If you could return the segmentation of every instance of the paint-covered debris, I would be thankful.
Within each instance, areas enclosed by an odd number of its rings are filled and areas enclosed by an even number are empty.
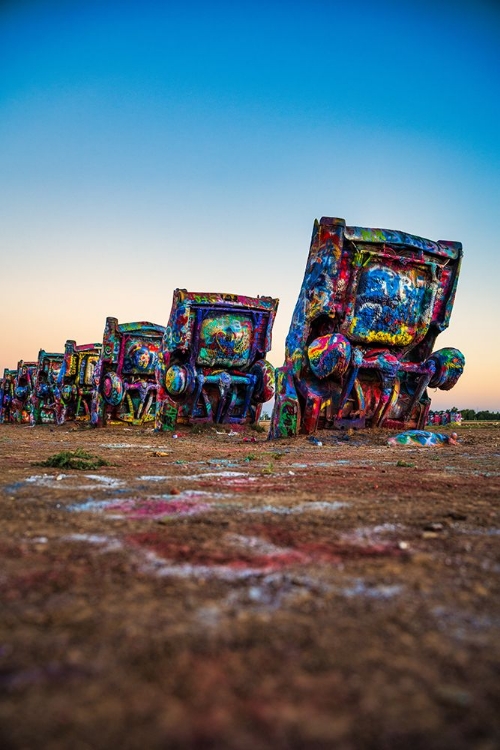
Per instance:
[[[323,446],[323,442],[314,436],[310,436],[307,441],[319,447]]]
[[[457,433],[453,432],[449,434],[436,433],[423,430],[408,430],[395,436],[388,438],[387,443],[390,446],[414,446],[433,447],[445,445],[458,445],[458,438]]]
[[[347,226],[343,219],[325,217],[315,222],[304,279],[286,341],[284,366],[276,371],[276,397],[270,431],[271,438],[293,436],[300,432],[313,435],[318,429],[354,427],[424,428],[430,405],[427,387],[450,390],[463,372],[465,360],[461,352],[453,348],[433,349],[437,336],[448,326],[457,286],[462,250],[461,243],[441,240],[436,242],[398,231]]]

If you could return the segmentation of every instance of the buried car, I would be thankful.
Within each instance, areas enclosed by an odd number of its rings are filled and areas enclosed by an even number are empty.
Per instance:
[[[29,418],[32,425],[56,422],[56,387],[58,374],[63,361],[64,353],[50,353],[40,349],[38,357],[37,365],[34,373],[33,388],[30,396],[31,406]]]
[[[56,423],[61,424],[68,420],[90,420],[90,415],[94,381],[94,372],[102,347],[101,343],[94,343],[79,345],[73,340],[66,340],[64,358],[57,378],[56,399]]]
[[[13,398],[15,376],[17,371],[5,367],[3,376],[0,380],[0,423],[13,421],[11,419],[12,402]]]
[[[368,427],[421,428],[425,426],[430,403],[426,388],[451,389],[462,373],[465,362],[463,354],[455,348],[433,349],[436,338],[448,326],[456,291],[462,254],[462,243],[441,240],[436,242],[398,231],[346,226],[344,219],[324,217],[315,222],[305,274],[286,341],[284,366],[277,370],[276,399],[272,417],[270,437],[292,436],[299,432],[312,433],[322,428]]]
[[[274,394],[274,367],[264,358],[271,347],[272,328],[278,305],[278,299],[213,293],[195,293],[182,289],[175,289],[171,312],[162,345],[157,376],[159,389],[156,430],[174,429],[176,423],[216,422],[235,423],[253,423],[258,420],[262,406]]]
[[[14,422],[29,423],[32,408],[31,397],[35,385],[36,371],[39,362],[20,360],[15,371],[12,392],[12,397],[10,413],[10,421]]]
[[[101,352],[94,370],[94,385],[91,406],[91,421],[94,426],[102,426],[111,420],[140,424],[151,421],[155,419],[157,389],[156,376],[157,359],[165,327],[148,322],[135,322],[120,324],[116,318],[108,317],[106,321]]]

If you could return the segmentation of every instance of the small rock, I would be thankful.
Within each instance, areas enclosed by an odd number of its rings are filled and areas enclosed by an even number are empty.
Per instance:
[[[464,513],[457,511],[448,511],[450,512],[446,513],[446,517],[456,521],[464,521],[467,519],[467,515]]]
[[[439,685],[436,690],[438,699],[443,703],[450,705],[455,705],[464,707],[470,705],[471,701],[472,701],[471,694],[465,690],[453,685]]]
[[[485,597],[489,596],[489,592],[487,588],[481,584],[479,583],[478,583],[474,585],[474,591],[478,596]]]
[[[435,532],[442,531],[444,527],[442,523],[436,522],[433,522],[429,523],[424,526],[424,530],[427,531]]]

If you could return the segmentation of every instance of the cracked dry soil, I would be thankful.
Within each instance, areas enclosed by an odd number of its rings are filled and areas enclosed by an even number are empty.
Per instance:
[[[386,447],[387,431],[327,435],[321,447],[304,438],[267,443],[264,434],[208,430],[198,435],[184,428],[177,440],[146,429],[0,425],[0,597],[0,746],[5,749],[200,748],[247,750],[384,748],[493,750],[500,746],[500,663],[499,552],[500,428],[460,427],[460,445],[437,448]],[[88,472],[45,467],[38,464],[59,451],[83,449],[105,458],[109,465]]]

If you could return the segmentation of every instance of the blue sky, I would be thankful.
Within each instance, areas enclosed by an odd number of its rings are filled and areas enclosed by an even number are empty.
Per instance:
[[[497,303],[500,273],[497,221],[500,203],[500,8],[493,2],[410,1],[296,2],[140,2],[19,0],[0,4],[0,239],[3,322],[0,333],[0,368],[35,357],[40,347],[60,352],[67,337],[82,343],[101,339],[105,316],[166,323],[174,287],[280,297],[271,362],[281,365],[285,337],[303,274],[314,217],[341,216],[350,224],[400,229],[432,239],[463,241],[465,260],[450,329],[438,339],[438,346],[459,346],[467,357],[466,374],[452,392],[434,394],[433,405],[500,409],[500,363]]]

